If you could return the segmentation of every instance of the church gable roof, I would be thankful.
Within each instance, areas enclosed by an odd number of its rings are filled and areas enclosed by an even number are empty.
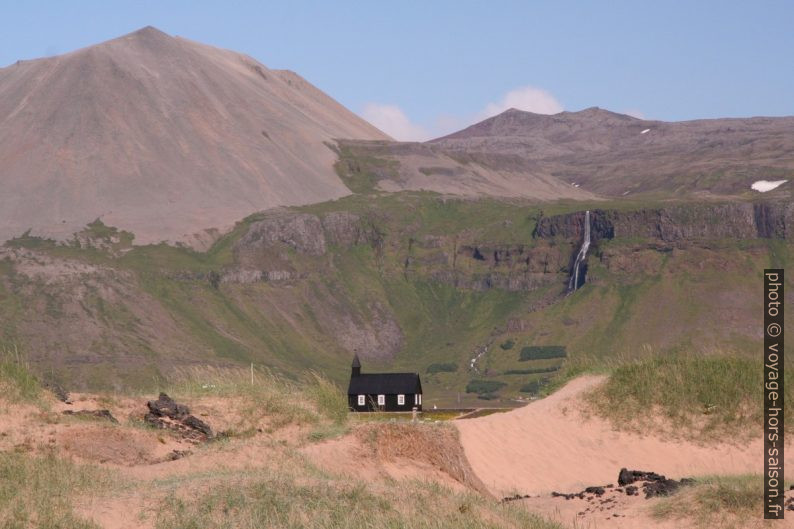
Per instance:
[[[421,393],[421,386],[419,375],[415,373],[372,373],[351,377],[347,395],[378,394],[412,394]]]

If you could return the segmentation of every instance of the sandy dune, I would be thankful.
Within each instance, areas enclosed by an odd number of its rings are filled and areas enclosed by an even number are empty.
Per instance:
[[[615,431],[607,421],[592,417],[585,418],[579,410],[579,396],[602,381],[603,377],[585,376],[574,380],[552,396],[511,412],[456,422],[467,458],[476,474],[495,495],[503,495],[518,492],[525,494],[544,494],[554,490],[566,492],[581,490],[585,486],[614,483],[621,467],[654,471],[672,478],[710,474],[760,473],[763,469],[761,436],[744,447],[725,444],[702,446],[689,442]],[[794,451],[789,450],[786,463],[794,466]]]

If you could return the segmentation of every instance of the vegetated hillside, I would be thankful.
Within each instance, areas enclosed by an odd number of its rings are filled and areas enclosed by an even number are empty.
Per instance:
[[[269,69],[246,55],[203,45],[147,27],[125,36],[60,56],[18,62],[0,71],[0,242],[25,232],[64,239],[96,218],[134,233],[138,244],[179,241],[203,248],[245,215],[275,206],[321,202],[350,193],[332,169],[336,157],[326,144],[335,138],[384,139],[389,138],[291,71]]]
[[[668,122],[639,119],[597,108],[590,108],[582,111],[543,115],[511,109],[448,136],[423,143],[365,142],[344,142],[342,146],[356,158],[377,157],[389,163],[372,174],[372,185],[384,190],[423,189],[456,194],[586,199],[595,195],[618,197],[642,194],[652,194],[685,198],[695,192],[704,196],[729,196],[747,193],[754,181],[790,179],[794,176],[794,117],[766,117]],[[355,181],[356,167],[353,163],[344,167]],[[782,189],[786,197],[791,196],[786,183]]]
[[[247,365],[250,361],[292,377],[314,368],[344,384],[354,350],[361,356],[365,369],[419,370],[428,404],[479,403],[535,393],[566,364],[667,351],[721,350],[755,355],[761,346],[759,285],[763,268],[788,264],[793,232],[791,206],[785,202],[682,203],[616,202],[538,204],[487,199],[461,200],[430,194],[397,193],[380,196],[356,195],[332,202],[266,212],[249,217],[205,253],[163,245],[130,247],[130,236],[94,222],[69,246],[27,236],[14,240],[0,251],[0,330],[3,339],[18,343],[40,374],[70,386],[147,386],[192,364]],[[593,236],[584,288],[564,296],[573,257],[581,242],[583,207],[592,209]]]

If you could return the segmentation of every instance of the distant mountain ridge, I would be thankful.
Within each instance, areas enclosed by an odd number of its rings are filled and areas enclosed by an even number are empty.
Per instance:
[[[544,115],[512,109],[451,134],[422,143],[372,142],[346,142],[347,149],[360,160],[378,156],[392,171],[374,171],[375,187],[383,190],[420,189],[470,196],[487,195],[545,200],[562,199],[588,200],[650,194],[688,200],[696,196],[728,197],[754,196],[749,187],[757,180],[794,180],[794,117],[731,118],[668,122],[641,119],[593,107],[581,111]],[[790,197],[790,185],[786,184],[765,197]]]
[[[104,223],[134,232],[137,243],[176,241],[200,246],[212,238],[204,230],[226,231],[238,220],[254,212],[276,206],[315,203],[350,194],[333,169],[335,155],[328,145],[334,138],[389,139],[385,135],[291,71],[269,69],[248,56],[171,36],[148,26],[128,35],[64,55],[16,63],[0,71],[0,241],[31,230],[33,234],[63,239],[100,216]]]
[[[794,117],[764,117],[708,119],[679,122],[668,122],[640,119],[594,107],[577,112],[563,112],[553,115],[542,115],[511,109],[457,132],[429,142],[436,148],[450,155],[465,154],[473,158],[485,157],[498,165],[499,157],[520,169],[545,173],[599,194],[617,196],[652,191],[681,192],[703,191],[715,194],[733,194],[747,191],[754,180],[767,177],[790,178],[794,175]]]
[[[109,225],[134,233],[136,245],[167,241],[204,249],[243,217],[269,208],[325,202],[356,192],[422,190],[467,197],[507,197],[535,201],[577,200],[583,201],[642,196],[677,199],[761,196],[749,187],[757,180],[794,180],[794,117],[724,119],[666,122],[640,119],[597,108],[543,115],[511,109],[452,134],[423,143],[396,142],[296,74],[285,70],[271,70],[246,55],[201,44],[147,27],[128,35],[59,56],[19,62],[0,71],[0,243],[29,231],[33,235],[66,240],[97,218]],[[791,199],[790,182],[762,196]]]

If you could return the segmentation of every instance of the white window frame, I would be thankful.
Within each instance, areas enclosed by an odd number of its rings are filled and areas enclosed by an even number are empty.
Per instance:
[[[414,405],[418,405],[419,401],[418,400],[418,394],[414,394]]]
[[[418,404],[421,405],[422,405],[422,395],[420,394],[418,394]]]
[[[397,404],[401,406],[405,405],[405,395],[403,394],[398,394],[397,399]]]
[[[366,402],[366,396],[364,395],[358,395],[358,399],[357,400],[358,406],[365,406]]]
[[[385,395],[379,395],[378,394],[377,399],[378,406],[384,406],[385,404]]]

